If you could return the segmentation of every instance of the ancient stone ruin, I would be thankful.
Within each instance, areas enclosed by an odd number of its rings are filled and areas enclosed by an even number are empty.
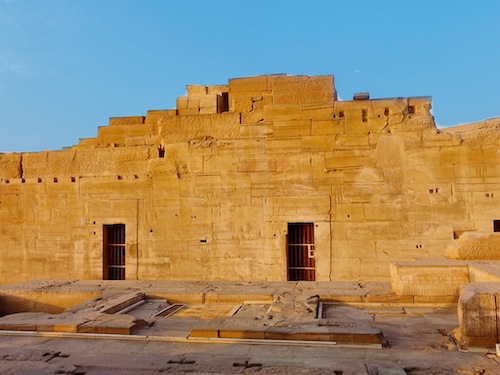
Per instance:
[[[187,85],[187,96],[179,97],[175,109],[149,110],[145,116],[115,117],[98,129],[97,138],[81,139],[78,145],[57,151],[0,154],[0,285],[39,279],[124,280],[331,281],[391,282],[394,300],[416,303],[458,303],[464,322],[459,333],[463,343],[492,346],[500,336],[500,319],[496,318],[500,276],[500,232],[500,186],[499,119],[438,130],[431,112],[431,97],[370,99],[368,92],[355,94],[353,100],[338,101],[332,76],[301,76],[267,75],[229,80],[228,85],[209,86]],[[488,328],[482,323],[487,315]]]

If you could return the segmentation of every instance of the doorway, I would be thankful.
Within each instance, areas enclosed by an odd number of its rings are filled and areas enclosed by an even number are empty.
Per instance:
[[[287,249],[288,273],[288,281],[315,281],[315,256],[314,233],[314,223],[288,223]]]
[[[103,280],[125,280],[125,249],[126,245],[125,240],[125,224],[115,224],[111,225],[103,225]]]

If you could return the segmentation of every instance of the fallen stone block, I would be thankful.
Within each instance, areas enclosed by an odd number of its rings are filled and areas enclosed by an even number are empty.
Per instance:
[[[462,347],[484,347],[493,348],[498,340],[498,314],[497,297],[499,294],[499,283],[472,283],[462,287],[460,297],[458,303],[458,315],[460,327],[456,332],[456,336],[459,343]]]
[[[500,253],[498,250],[500,247],[500,233],[482,232],[464,232],[454,244],[448,247],[445,253],[446,257],[451,259],[470,260],[500,260]]]

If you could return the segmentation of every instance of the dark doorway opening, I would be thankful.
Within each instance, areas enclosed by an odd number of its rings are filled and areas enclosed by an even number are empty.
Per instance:
[[[315,256],[314,233],[314,223],[289,223],[288,226],[287,247],[288,257],[288,281],[315,281]]]
[[[126,245],[125,240],[125,224],[115,224],[111,225],[103,225],[103,280],[125,280],[125,249]]]
[[[496,232],[500,232],[500,220],[493,220],[493,231]]]
[[[219,96],[217,97],[218,111],[218,113],[221,113],[229,111],[229,99],[228,92],[224,92]]]

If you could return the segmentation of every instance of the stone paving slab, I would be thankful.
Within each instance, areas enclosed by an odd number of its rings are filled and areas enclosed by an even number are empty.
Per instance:
[[[112,334],[121,334],[129,335],[145,325],[145,322],[128,315],[111,315],[103,314],[91,320],[78,315],[70,314],[60,314],[62,315],[42,313],[21,313],[4,316],[0,318],[0,330],[13,331],[55,332],[68,333],[89,333]]]
[[[134,293],[129,293],[121,295],[115,298],[105,302],[102,306],[99,311],[103,313],[109,314],[113,314],[130,306],[144,299],[144,294],[139,292],[132,292]]]
[[[129,335],[146,325],[145,321],[136,319],[132,316],[123,314],[117,315],[112,315],[104,314],[94,320],[89,321],[78,326],[77,333],[87,333],[108,334]]]
[[[56,314],[38,313],[23,313],[8,315],[0,318],[0,330],[21,331],[55,332],[77,332],[77,327],[82,324],[88,322],[88,319],[76,316],[63,316]]]
[[[458,325],[453,318],[449,323],[449,315],[431,313],[428,309],[434,309],[438,306],[451,306],[456,310],[456,296],[431,296],[427,295],[399,296],[394,294],[389,283],[340,282],[244,282],[238,283],[205,281],[201,282],[163,281],[54,281],[33,282],[0,287],[0,292],[18,298],[21,292],[27,296],[39,293],[39,298],[51,297],[51,303],[64,300],[65,294],[78,296],[70,300],[79,301],[82,295],[88,295],[90,299],[68,308],[60,314],[33,312],[27,315],[17,314],[0,317],[0,329],[26,331],[99,334],[110,335],[141,335],[169,339],[201,338],[200,342],[214,342],[218,340],[254,340],[310,342],[334,342],[351,345],[383,345],[387,337],[398,345],[425,347],[415,338],[397,338],[400,330],[413,335],[424,334],[438,341],[432,345],[446,347],[443,336],[437,330],[449,332]],[[184,311],[167,318],[149,316],[143,320],[133,316],[133,311],[127,315],[103,314],[103,312],[116,312],[145,298],[169,294],[183,303],[185,298],[197,302],[188,304]],[[317,307],[324,306],[321,310],[327,318],[335,320],[326,324],[315,318]],[[47,306],[43,300],[38,299],[32,308]],[[421,316],[421,320],[407,321],[410,316]],[[353,305],[364,306],[362,310],[346,308]],[[367,321],[375,322],[375,326],[366,326]],[[382,338],[381,330],[390,334]],[[231,322],[212,319],[228,318]],[[358,325],[351,324],[343,320],[355,321]],[[165,304],[174,303],[166,298]]]

